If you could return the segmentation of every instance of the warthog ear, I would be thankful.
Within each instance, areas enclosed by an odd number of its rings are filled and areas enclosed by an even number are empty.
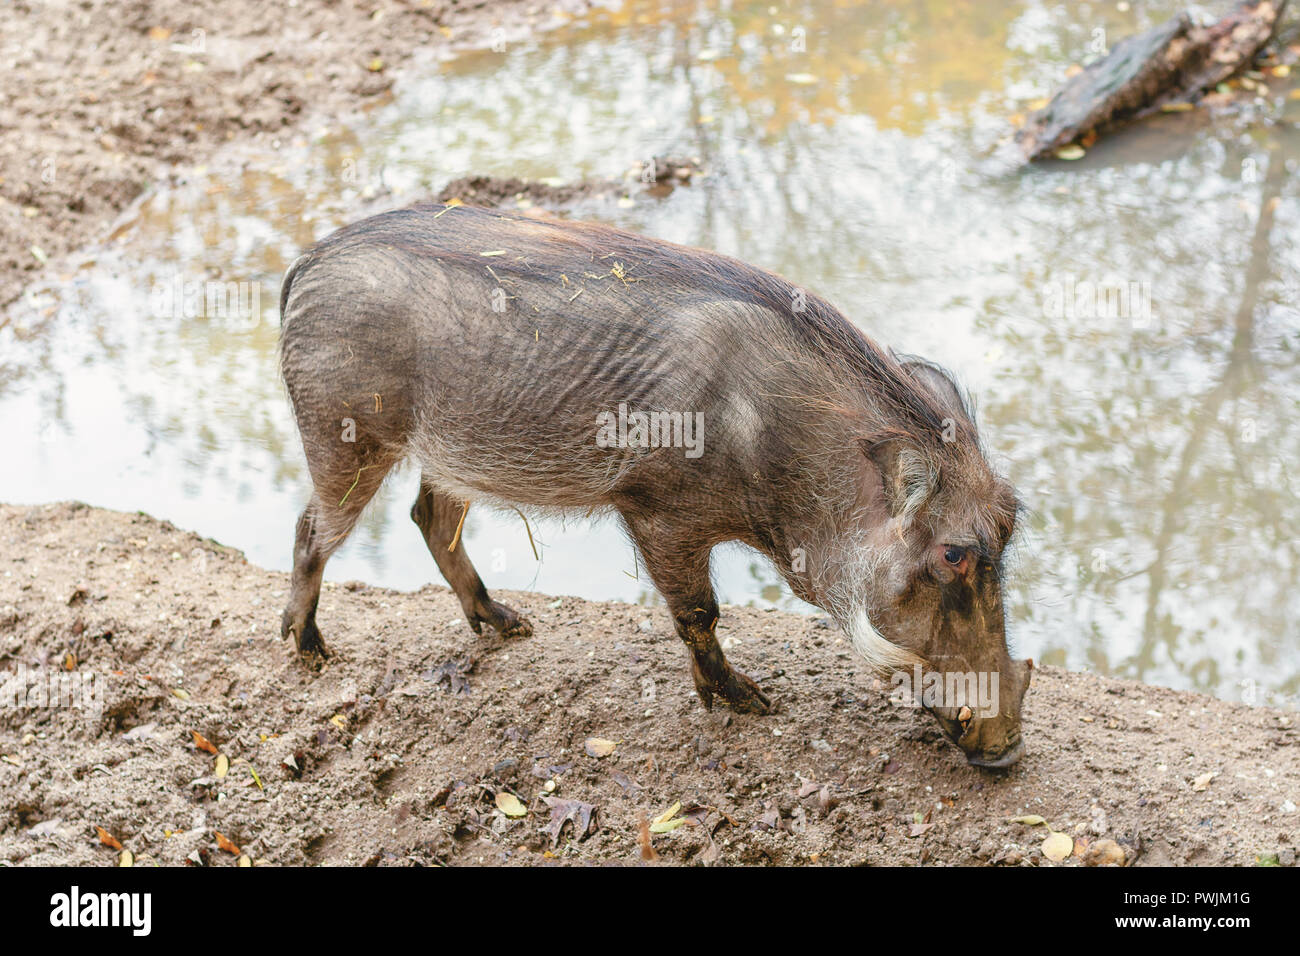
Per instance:
[[[941,406],[953,416],[960,416],[967,423],[973,426],[973,417],[966,397],[950,374],[938,365],[924,359],[908,356],[900,356],[899,360],[904,369],[938,399]]]
[[[884,493],[891,517],[908,521],[919,511],[934,490],[936,476],[923,452],[903,439],[890,438],[873,442],[864,440],[862,446],[864,453],[880,473]]]
[[[952,374],[932,362],[907,355],[897,358],[909,375],[926,387],[939,400],[939,404],[954,414],[971,421],[970,405],[953,379]]]

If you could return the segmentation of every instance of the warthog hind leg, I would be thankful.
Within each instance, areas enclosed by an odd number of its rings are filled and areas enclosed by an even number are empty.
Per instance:
[[[532,625],[514,609],[492,600],[472,563],[458,534],[467,504],[432,489],[422,478],[421,489],[411,510],[411,517],[421,530],[427,545],[445,579],[459,598],[467,620],[475,633],[482,634],[482,625],[486,623],[504,637],[526,637],[532,634]]]

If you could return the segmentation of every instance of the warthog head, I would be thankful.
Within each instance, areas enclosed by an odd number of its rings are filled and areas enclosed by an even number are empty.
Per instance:
[[[972,765],[1006,768],[1022,756],[1021,709],[1033,664],[1028,660],[1012,661],[1007,649],[1002,591],[1002,559],[1015,528],[1018,503],[1012,486],[994,473],[982,453],[972,417],[956,386],[942,371],[927,363],[906,360],[902,367],[917,393],[915,407],[884,425],[879,434],[859,441],[863,461],[861,487],[851,531],[839,537],[831,563],[835,582],[826,601],[867,661],[929,710]]]

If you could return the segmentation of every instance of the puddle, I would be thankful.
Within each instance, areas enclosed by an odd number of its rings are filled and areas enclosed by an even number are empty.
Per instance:
[[[271,151],[230,153],[149,198],[94,259],[28,291],[0,330],[0,415],[10,435],[0,501],[73,499],[151,513],[243,549],[256,564],[287,569],[294,520],[307,494],[305,467],[276,369],[278,277],[302,248],[374,203],[400,205],[469,172],[567,180],[622,177],[637,162],[663,153],[699,157],[709,175],[662,198],[588,202],[575,213],[675,241],[713,248],[785,274],[825,295],[874,338],[950,366],[976,395],[989,449],[1018,484],[1029,511],[1007,598],[1016,650],[1051,662],[1263,703],[1300,700],[1300,533],[1293,470],[1300,457],[1297,308],[1300,297],[1300,138],[1281,129],[1171,117],[1093,150],[1083,162],[1007,172],[988,161],[1009,117],[1042,93],[1098,27],[1117,37],[1169,16],[1176,4],[1137,4],[1137,12],[1094,9],[1097,22],[1076,23],[1070,8],[999,2],[911,4],[739,4],[720,16],[680,4],[607,12],[527,44],[414,66],[386,104],[357,120],[316,129]],[[616,525],[534,523],[540,565],[517,516],[471,511],[463,538],[489,586],[640,601],[657,600]],[[327,574],[407,589],[441,579],[407,513],[417,478],[411,468],[385,488]],[[714,555],[721,601],[798,607],[769,566],[739,546]],[[1257,232],[1260,206],[1271,206],[1271,229]],[[200,301],[186,301],[187,284],[205,283]]]

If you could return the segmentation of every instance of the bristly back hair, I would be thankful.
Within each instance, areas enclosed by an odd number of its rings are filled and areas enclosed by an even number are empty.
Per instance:
[[[866,336],[829,302],[779,276],[725,255],[645,237],[598,223],[546,220],[509,212],[470,206],[421,203],[373,217],[330,235],[312,250],[313,257],[334,247],[376,241],[480,272],[489,264],[495,280],[535,287],[539,276],[556,278],[579,262],[590,266],[590,271],[609,271],[616,262],[627,270],[616,284],[620,295],[636,297],[644,325],[637,333],[644,344],[668,333],[668,315],[683,308],[706,309],[721,300],[747,304],[777,318],[801,354],[800,361],[832,371],[815,379],[837,383],[838,394],[801,396],[803,401],[840,410],[861,441],[873,443],[895,440],[919,453],[932,475],[938,475],[957,446],[979,441],[968,415],[948,409],[940,398],[918,381],[901,359]],[[598,300],[589,295],[570,304],[570,309],[598,308]],[[508,249],[510,254],[484,259],[479,250]],[[394,230],[392,223],[410,218],[413,228]],[[428,228],[431,211],[437,217],[437,229]]]

